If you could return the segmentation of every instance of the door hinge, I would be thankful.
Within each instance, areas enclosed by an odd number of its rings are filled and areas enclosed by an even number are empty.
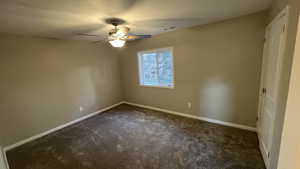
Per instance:
[[[283,32],[285,32],[286,28],[286,24],[284,24],[283,27]]]
[[[263,94],[266,94],[267,91],[266,88],[263,88],[262,91]]]

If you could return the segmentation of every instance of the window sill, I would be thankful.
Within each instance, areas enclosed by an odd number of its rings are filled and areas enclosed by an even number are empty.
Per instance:
[[[166,86],[152,85],[144,85],[140,84],[139,86],[143,87],[152,88],[160,88],[169,89],[173,89],[176,87],[174,86]]]

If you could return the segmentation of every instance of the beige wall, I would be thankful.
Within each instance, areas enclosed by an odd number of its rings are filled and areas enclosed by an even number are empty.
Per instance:
[[[35,38],[27,38],[19,36],[6,35],[2,34],[0,37],[0,49],[1,53],[0,58],[0,111],[1,115],[0,122],[0,131],[1,145],[5,146],[58,126],[121,101],[120,81],[119,72],[119,62],[116,51],[102,44],[95,44],[88,42],[55,40]],[[79,105],[85,109],[81,112],[79,110]]]
[[[300,0],[274,0],[270,14],[271,19],[275,17],[282,9],[288,5],[290,6],[290,11],[288,27],[287,32],[287,39],[285,55],[285,60],[283,64],[283,78],[280,85],[279,97],[280,99],[278,106],[278,110],[276,122],[275,127],[275,132],[273,142],[273,146],[271,154],[271,162],[270,169],[276,169],[279,155],[279,151],[280,147],[283,124],[285,116],[285,113],[288,92],[290,76],[292,60],[293,59],[295,42],[297,29],[298,20],[298,16],[300,9]],[[281,167],[277,169],[282,169]]]
[[[233,19],[218,23],[185,29],[163,34],[150,39],[129,43],[120,55],[122,70],[122,80],[124,91],[124,97],[126,101],[158,107],[185,113],[254,127],[256,122],[260,74],[263,47],[264,33],[266,22],[266,12],[260,13]],[[138,77],[137,52],[148,49],[167,47],[174,46],[175,85],[175,89],[152,88],[139,86]],[[187,102],[192,102],[192,108],[188,109]]]

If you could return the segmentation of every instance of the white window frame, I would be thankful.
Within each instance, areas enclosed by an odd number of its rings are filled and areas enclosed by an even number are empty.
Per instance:
[[[175,87],[175,79],[174,62],[174,57],[173,52],[174,48],[172,47],[166,47],[164,48],[150,49],[138,52],[137,56],[138,58],[138,65],[139,81],[139,85],[143,87],[148,87],[161,88],[174,89]],[[162,51],[169,51],[171,52],[172,60],[172,80],[173,84],[172,86],[154,85],[147,85],[143,84],[143,74],[142,70],[143,70],[142,66],[142,62],[141,58],[143,54],[147,53],[151,53],[160,52]]]

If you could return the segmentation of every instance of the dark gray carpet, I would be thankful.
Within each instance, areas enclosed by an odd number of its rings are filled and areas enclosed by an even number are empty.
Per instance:
[[[7,153],[8,159],[11,169],[265,169],[258,147],[258,143],[256,133],[195,120],[125,105],[123,105],[89,119],[12,150]]]

